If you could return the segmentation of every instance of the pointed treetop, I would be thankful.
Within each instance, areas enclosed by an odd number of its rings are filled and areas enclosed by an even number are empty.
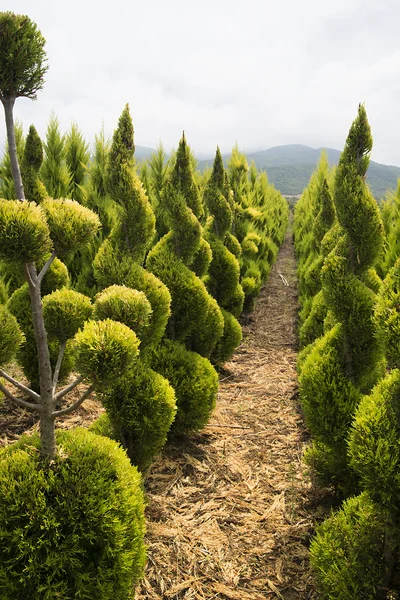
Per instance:
[[[196,217],[200,218],[203,214],[203,208],[198,189],[194,181],[192,164],[190,150],[183,131],[176,154],[175,163],[171,173],[171,183],[176,191],[182,194],[187,204],[192,210]]]
[[[226,174],[221,153],[219,147],[217,146],[216,154],[214,160],[212,173],[210,179],[211,182],[215,184],[219,188],[223,188],[226,183]]]
[[[38,171],[43,161],[43,147],[42,142],[38,134],[36,129],[33,124],[30,126],[28,134],[26,140],[23,159],[24,163],[32,167],[37,171]]]
[[[364,104],[359,104],[358,109],[358,115],[351,125],[344,149],[341,155],[339,164],[351,161],[356,167],[358,174],[363,177],[368,169],[370,159],[369,155],[372,149],[373,143],[373,139]]]

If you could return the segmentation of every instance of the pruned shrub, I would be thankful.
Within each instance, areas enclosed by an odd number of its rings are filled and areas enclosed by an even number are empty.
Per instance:
[[[0,587],[2,600],[44,600],[81,598],[88,600],[126,600],[133,597],[134,584],[142,574],[145,560],[144,538],[144,504],[140,475],[130,463],[124,452],[116,443],[81,429],[57,432],[58,453],[50,463],[39,454],[39,436],[24,436],[18,443],[0,451]]]

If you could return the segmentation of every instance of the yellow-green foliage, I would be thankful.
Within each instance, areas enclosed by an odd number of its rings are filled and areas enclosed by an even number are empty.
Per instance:
[[[31,315],[31,305],[27,282],[14,291],[7,302],[7,306],[10,311],[16,318],[24,334],[24,340],[19,349],[17,356],[17,360],[22,367],[26,376],[34,389],[39,389],[38,356]],[[68,273],[66,267],[59,259],[55,258],[43,279],[41,288],[43,301],[47,295],[59,288],[68,285],[69,281]],[[66,348],[61,366],[60,375],[61,380],[69,374],[73,367],[73,355],[71,345],[68,342]],[[60,348],[60,342],[56,339],[48,339],[51,365],[53,369],[56,364]],[[39,268],[43,265],[46,259],[50,255],[45,255],[38,263]]]
[[[105,289],[96,296],[94,307],[94,318],[97,320],[102,320],[110,318],[123,323],[129,327],[134,331],[141,341],[147,327],[152,313],[151,304],[144,293],[125,286],[114,285]]]
[[[0,329],[1,333],[0,342],[0,365],[3,366],[9,362],[15,355],[24,339],[22,332],[14,315],[10,313],[8,309],[4,305],[0,305]]]
[[[52,600],[56,598],[82,598],[102,600],[133,600],[134,586],[143,573],[145,560],[144,535],[144,502],[140,475],[130,463],[123,450],[114,442],[93,434],[83,429],[57,432],[57,444],[60,450],[50,464],[44,462],[39,452],[40,440],[37,435],[33,437],[24,436],[19,442],[0,451],[0,587],[2,600],[28,599],[33,600]]]
[[[42,202],[47,195],[46,188],[38,176],[38,173],[43,160],[43,147],[39,136],[34,126],[31,124],[28,134],[25,145],[23,157],[21,165],[21,174],[23,182],[25,196],[29,201],[33,201],[38,204]]]
[[[242,341],[242,329],[240,324],[232,313],[222,309],[222,313],[224,318],[224,327],[223,334],[213,351],[211,357],[212,363],[216,365],[222,365],[232,357],[236,349]]]
[[[324,323],[328,309],[321,289],[314,297],[312,300],[312,306],[307,318],[304,321],[300,327],[299,332],[299,340],[302,347],[306,346],[324,334]]]
[[[134,367],[139,351],[139,341],[136,335],[130,328],[123,324],[112,320],[107,319],[102,321],[86,321],[85,325],[76,335],[74,339],[76,362],[81,374],[91,382],[95,383],[101,389],[114,385],[119,379],[124,377],[127,372]]]
[[[375,600],[385,572],[385,567],[383,558],[385,531],[383,510],[371,500],[366,493],[360,496],[351,498],[344,503],[343,508],[319,526],[316,536],[311,544],[311,563],[317,578],[320,593],[319,598],[327,600]]]
[[[45,219],[42,209],[33,202],[12,200],[0,200],[0,258],[15,263],[26,263],[38,261],[50,250],[51,246],[50,231]]]
[[[386,509],[399,511],[400,507],[400,428],[399,417],[400,395],[400,372],[397,368],[377,384],[369,396],[364,396],[356,413],[350,437],[350,457],[352,465],[359,475],[363,487],[375,501]]]
[[[146,471],[154,457],[163,447],[177,410],[174,390],[167,379],[144,364],[138,362],[135,368],[131,369],[125,376],[101,393],[101,400],[107,411],[112,429],[112,434],[117,440],[122,442],[132,463],[142,471]]]
[[[389,271],[383,282],[377,297],[374,316],[374,321],[378,329],[381,338],[385,345],[386,354],[391,365],[399,367],[400,363],[400,258]]]
[[[153,353],[151,366],[169,381],[175,390],[177,410],[176,416],[171,428],[171,433],[178,435],[201,429],[208,421],[215,405],[218,388],[218,375],[208,359],[204,358],[195,352],[188,351],[181,343],[165,339]]]
[[[46,330],[50,338],[55,338],[61,342],[65,342],[69,339],[73,338],[78,331],[92,315],[93,309],[90,298],[73,290],[64,288],[55,291],[45,296],[42,303]]]
[[[90,210],[73,200],[67,199],[58,199],[46,198],[41,205],[45,213],[54,247],[59,257],[73,253],[80,248],[86,245],[94,236],[101,225],[98,216]]]

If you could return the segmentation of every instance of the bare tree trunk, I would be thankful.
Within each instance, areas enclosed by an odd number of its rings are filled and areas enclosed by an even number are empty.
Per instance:
[[[29,263],[25,265],[26,275],[29,287],[32,311],[32,317],[38,356],[40,395],[40,403],[42,408],[40,415],[41,453],[51,459],[55,454],[55,419],[53,414],[54,408],[54,398],[52,372],[50,361],[50,355],[44,321],[40,285],[36,269],[33,263]]]
[[[8,147],[11,168],[16,194],[18,200],[25,200],[25,197],[20,169],[18,160],[13,115],[13,109],[15,101],[15,98],[8,98],[0,97],[1,101],[4,107],[6,124]]]

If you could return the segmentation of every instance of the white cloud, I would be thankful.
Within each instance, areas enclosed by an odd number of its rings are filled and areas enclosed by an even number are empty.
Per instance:
[[[400,112],[400,86],[397,82],[400,64],[396,30],[400,15],[398,0],[338,0],[334,3],[322,3],[315,0],[282,0],[278,2],[270,0],[205,0],[201,3],[189,3],[185,0],[172,0],[168,3],[155,0],[144,3],[131,3],[125,0],[57,3],[50,0],[14,0],[12,11],[30,15],[46,38],[50,66],[45,87],[35,103],[24,100],[16,101],[15,117],[22,119],[26,131],[33,121],[42,137],[52,109],[56,113],[65,132],[75,120],[90,143],[104,123],[107,134],[112,134],[125,103],[129,101],[134,122],[136,144],[155,147],[160,138],[167,148],[176,147],[183,128],[194,151],[213,154],[217,144],[227,152],[235,142],[248,151],[286,143],[300,143],[341,148],[360,101],[365,101],[375,141],[374,160],[400,165],[395,126]],[[5,126],[0,126],[0,144],[5,139]]]

